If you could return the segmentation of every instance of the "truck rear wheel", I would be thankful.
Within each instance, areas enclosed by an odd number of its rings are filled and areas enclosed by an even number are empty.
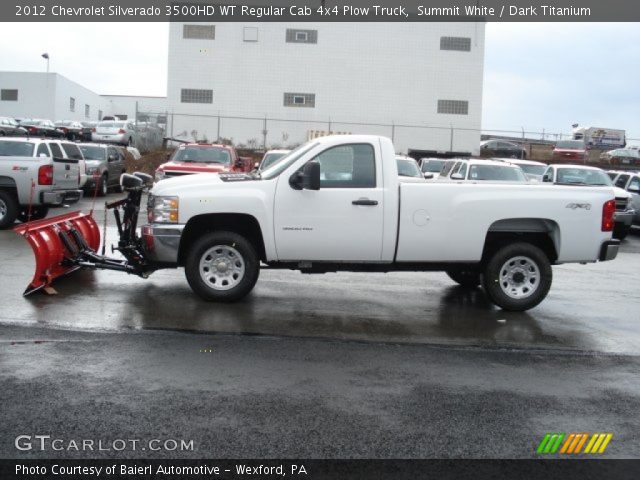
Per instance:
[[[18,215],[18,220],[24,222],[43,219],[47,216],[49,209],[47,206],[38,206],[33,208],[32,206],[30,219],[28,215],[29,213],[28,207]]]
[[[529,243],[514,243],[501,248],[491,256],[485,268],[483,279],[483,285],[486,293],[491,301],[505,310],[516,311],[525,311],[538,305],[546,296],[551,286],[552,280],[552,271],[549,259],[541,249]]]
[[[467,270],[450,270],[445,272],[451,279],[460,285],[467,288],[474,288],[480,285],[481,281],[481,276],[477,271]]]
[[[185,272],[187,280],[193,291],[207,301],[228,302],[238,301],[247,295],[253,288],[259,276],[260,260],[251,242],[241,235],[233,232],[220,231],[206,234],[197,240],[191,247],[185,263]]]
[[[17,201],[12,194],[4,190],[0,190],[0,229],[5,229],[11,227],[14,223],[19,213],[18,209],[19,207]]]

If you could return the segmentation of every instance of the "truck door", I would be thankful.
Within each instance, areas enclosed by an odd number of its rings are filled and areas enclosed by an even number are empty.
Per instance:
[[[321,177],[320,190],[297,190],[290,185],[290,175],[283,174],[279,177],[275,198],[274,221],[276,247],[279,260],[356,261],[380,261],[381,257],[383,233],[383,194],[382,167],[379,162],[380,156],[380,146],[368,143],[358,143],[329,147],[314,158],[320,165]]]

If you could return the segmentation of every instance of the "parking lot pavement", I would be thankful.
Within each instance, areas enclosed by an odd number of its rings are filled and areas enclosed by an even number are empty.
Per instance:
[[[58,295],[20,296],[34,269],[33,255],[25,241],[10,231],[0,232],[0,291],[4,293],[0,321],[0,421],[8,435],[0,439],[0,456],[16,456],[12,434],[46,432],[65,437],[155,438],[159,435],[193,438],[200,447],[197,452],[166,456],[271,457],[528,457],[546,431],[612,431],[616,437],[606,455],[637,458],[640,397],[637,376],[640,358],[640,297],[636,291],[640,259],[640,233],[636,229],[624,243],[618,258],[612,262],[554,267],[554,283],[548,298],[529,313],[506,313],[489,304],[481,290],[461,290],[442,273],[336,274],[309,276],[287,271],[263,271],[255,291],[242,304],[222,305],[203,302],[190,291],[182,270],[159,271],[146,280],[116,272],[77,272],[55,283]],[[139,451],[120,454],[140,457]]]

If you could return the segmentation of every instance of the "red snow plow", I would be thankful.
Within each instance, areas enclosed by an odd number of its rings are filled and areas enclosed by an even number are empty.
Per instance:
[[[41,289],[48,289],[54,280],[83,267],[122,271],[146,278],[155,268],[147,261],[142,241],[136,234],[138,216],[143,193],[152,186],[152,176],[137,172],[132,175],[122,174],[121,185],[128,194],[126,198],[105,205],[106,209],[113,210],[119,235],[118,246],[111,249],[120,252],[123,258],[112,258],[105,256],[105,245],[103,245],[102,254],[98,254],[101,241],[100,230],[91,213],[74,212],[22,224],[13,230],[24,237],[33,249],[36,259],[35,273],[31,282],[23,294],[27,295]]]

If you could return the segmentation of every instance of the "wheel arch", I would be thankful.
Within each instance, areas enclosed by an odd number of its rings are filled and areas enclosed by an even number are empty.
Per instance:
[[[485,240],[482,257],[482,262],[486,263],[487,259],[498,250],[506,245],[517,242],[525,242],[533,244],[542,250],[548,256],[550,263],[555,263],[559,257],[561,239],[559,225],[554,221],[550,219],[540,218],[510,218],[498,220],[489,226]]]
[[[230,231],[245,236],[253,245],[261,261],[266,261],[266,256],[264,240],[262,229],[257,219],[253,216],[249,214],[235,213],[214,213],[194,216],[187,223],[181,235],[178,253],[178,264],[184,266],[189,247],[200,237],[206,233],[217,231]]]

